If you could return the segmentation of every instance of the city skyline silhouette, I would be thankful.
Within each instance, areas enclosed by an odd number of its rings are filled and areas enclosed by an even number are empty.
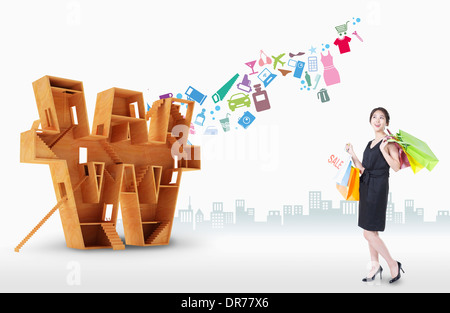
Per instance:
[[[265,221],[256,221],[256,208],[246,206],[245,199],[235,199],[234,211],[225,211],[223,202],[212,202],[212,209],[201,208],[193,209],[190,196],[187,208],[177,208],[177,214],[174,220],[174,228],[181,231],[235,230],[239,231],[244,230],[248,231],[257,230],[278,229],[300,231],[306,231],[327,228],[337,230],[357,229],[358,207],[358,201],[340,200],[338,207],[333,207],[332,200],[322,198],[322,191],[308,191],[308,215],[303,204],[283,204],[281,209],[268,210]],[[392,200],[392,192],[389,192],[386,216],[387,229],[416,229],[420,227],[424,229],[443,230],[448,231],[450,227],[450,210],[438,210],[435,221],[424,221],[424,214],[425,208],[415,207],[414,199],[404,199],[404,212],[395,210],[396,205]]]

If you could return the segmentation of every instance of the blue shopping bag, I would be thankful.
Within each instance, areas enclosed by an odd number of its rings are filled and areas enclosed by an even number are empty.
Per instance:
[[[349,162],[345,173],[341,181],[336,183],[342,186],[347,186],[349,181],[351,170],[352,164],[353,163]]]

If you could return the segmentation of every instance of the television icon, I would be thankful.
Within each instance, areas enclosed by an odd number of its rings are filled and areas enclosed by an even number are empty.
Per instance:
[[[194,88],[190,86],[189,86],[185,93],[187,95],[188,99],[189,100],[193,100],[202,105],[207,96],[203,94]]]

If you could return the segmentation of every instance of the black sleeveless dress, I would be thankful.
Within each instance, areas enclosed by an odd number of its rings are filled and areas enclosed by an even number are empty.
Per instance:
[[[371,142],[369,142],[364,152],[362,164],[365,169],[360,178],[360,192],[359,209],[358,226],[369,231],[384,231],[386,222],[386,213],[389,189],[389,171],[390,167],[380,151],[379,145],[381,144],[382,140],[381,140],[372,148],[370,148]]]

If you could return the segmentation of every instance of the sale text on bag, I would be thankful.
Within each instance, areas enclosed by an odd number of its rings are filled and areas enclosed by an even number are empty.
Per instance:
[[[334,155],[331,155],[328,160],[328,163],[331,164],[338,169],[343,165],[345,161],[341,159],[341,158]]]

